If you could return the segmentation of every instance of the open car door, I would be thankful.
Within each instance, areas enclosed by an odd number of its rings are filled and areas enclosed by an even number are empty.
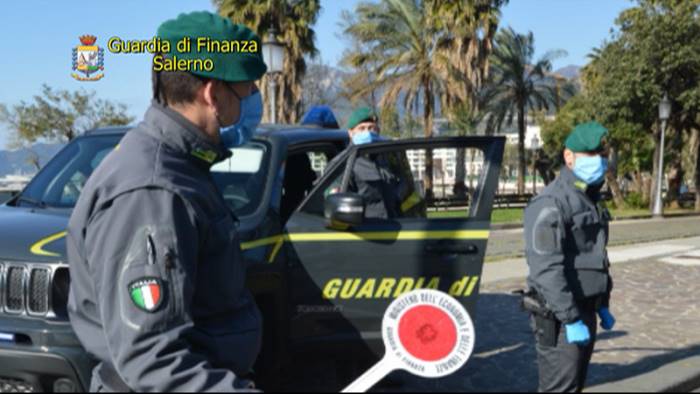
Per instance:
[[[433,288],[449,293],[461,302],[473,317],[489,234],[492,205],[497,188],[505,141],[505,137],[446,137],[442,138],[390,141],[351,147],[329,167],[287,223],[285,249],[289,282],[289,332],[291,345],[298,345],[307,351],[314,349],[336,349],[335,344],[347,342],[349,350],[365,345],[378,357],[384,353],[380,333],[383,314],[391,302],[403,293],[419,288]]]

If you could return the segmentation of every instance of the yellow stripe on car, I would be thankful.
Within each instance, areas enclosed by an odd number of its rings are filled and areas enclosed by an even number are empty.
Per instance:
[[[30,252],[36,255],[54,257],[58,257],[62,255],[52,252],[47,251],[43,249],[44,246],[66,236],[67,232],[63,231],[58,233],[57,233],[44,238],[33,244],[30,248]]]
[[[241,243],[241,250],[247,250],[274,244],[275,246],[268,258],[269,263],[273,262],[281,247],[284,242],[314,242],[377,241],[417,240],[440,239],[488,239],[490,232],[487,230],[419,230],[417,231],[410,230],[406,231],[391,231],[359,232],[355,233],[347,232],[341,232],[295,233],[273,236],[251,241]]]
[[[240,243],[242,251],[275,244],[274,248],[270,254],[268,262],[272,263],[281,248],[283,242],[301,242],[372,241],[417,240],[440,239],[488,239],[490,232],[486,230],[409,230],[405,231],[386,231],[364,232],[327,232],[282,234]],[[44,246],[66,236],[66,230],[44,238],[33,244],[30,249],[31,253],[42,256],[57,257],[61,255],[44,250]]]
[[[241,242],[241,249],[244,250],[253,249],[258,247],[265,246],[272,244],[278,241],[278,239],[283,238],[283,235],[278,235],[259,239],[245,242]]]
[[[439,239],[488,239],[489,235],[489,230],[420,230],[416,231],[410,230],[405,231],[392,231],[362,232],[352,233],[348,232],[340,233],[293,233],[287,235],[288,240],[296,242],[331,241],[357,241],[370,240],[374,241],[397,240],[416,240]]]
[[[268,261],[268,263],[273,263],[284,242],[284,237],[280,236],[279,236],[272,251],[271,252]]]

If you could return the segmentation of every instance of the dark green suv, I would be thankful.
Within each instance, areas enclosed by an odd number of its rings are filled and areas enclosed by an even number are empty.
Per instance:
[[[251,143],[235,149],[231,158],[212,168],[214,180],[239,220],[243,251],[250,264],[248,281],[264,317],[263,349],[256,366],[256,381],[262,389],[337,389],[343,387],[384,354],[380,331],[384,309],[400,294],[418,288],[436,288],[450,293],[463,303],[473,316],[490,224],[490,214],[505,142],[502,137],[441,138],[383,142],[348,148],[347,131],[289,126],[282,127],[262,126]],[[70,326],[66,310],[70,278],[65,257],[65,226],[86,180],[104,157],[118,145],[128,128],[108,128],[92,131],[72,141],[38,173],[21,193],[0,207],[0,391],[79,391],[88,388],[94,360],[82,348]],[[345,203],[363,205],[363,197],[353,193],[348,181],[359,157],[387,162],[399,181],[395,189],[401,202],[401,214],[388,219],[354,216],[332,196],[343,194]],[[458,210],[436,212],[436,206],[449,202],[464,206]],[[451,187],[457,178],[466,179],[467,190]]]

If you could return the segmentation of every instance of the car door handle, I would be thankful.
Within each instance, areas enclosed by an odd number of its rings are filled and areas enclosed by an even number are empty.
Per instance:
[[[436,244],[428,244],[425,248],[426,253],[441,254],[474,254],[478,252],[478,247],[473,244],[458,244],[454,245]]]

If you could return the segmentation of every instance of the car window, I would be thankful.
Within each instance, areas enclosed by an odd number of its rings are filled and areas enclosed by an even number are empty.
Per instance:
[[[102,161],[119,143],[122,135],[111,135],[103,136],[97,135],[78,138],[70,143],[51,160],[47,164],[28,185],[22,193],[24,200],[19,200],[18,205],[32,205],[35,201],[51,207],[66,208],[74,208],[85,183],[95,169]],[[231,158],[215,165],[212,169],[212,176],[228,205],[236,214],[242,216],[254,212],[262,199],[267,161],[267,149],[264,144],[252,143],[243,147],[233,149]]]
[[[65,185],[62,193],[60,199],[60,205],[65,206],[71,206],[76,204],[81,192],[84,185],[87,180],[87,176],[81,172],[76,172],[69,180]]]
[[[315,183],[322,175],[335,153],[335,148],[330,146],[325,146],[302,151],[298,151],[289,155],[285,161],[285,166],[280,207],[281,220],[284,224],[294,211],[306,197],[313,187]]]
[[[262,164],[262,159],[264,154],[264,150],[257,147],[245,147],[241,148],[236,148],[231,150],[232,156],[225,160],[212,166],[211,171],[225,173],[240,173],[253,174],[258,172]]]
[[[318,183],[304,204],[301,209],[303,212],[319,216],[324,216],[324,211],[325,197],[333,191],[337,192],[339,189],[343,173],[346,166],[346,161],[343,161],[333,168],[330,168],[330,173],[324,173],[324,177],[320,179]]]
[[[365,199],[367,218],[420,218],[437,219],[468,216],[484,169],[484,152],[475,148],[406,149],[400,148],[387,148],[387,151],[379,153],[361,153],[355,161],[346,186],[343,187],[344,166],[325,179],[318,194],[324,197],[334,193],[347,192],[359,194]],[[312,196],[302,210],[308,213],[323,215],[324,198]]]
[[[319,178],[325,170],[325,169],[332,158],[332,156],[329,152],[325,151],[311,151],[306,153],[311,163],[312,168]]]
[[[408,150],[407,154],[417,187],[425,198],[429,218],[435,219],[466,216],[471,210],[471,206],[475,198],[485,166],[483,150],[474,148],[442,148],[431,150]],[[428,183],[429,178],[428,171],[432,171],[432,180]]]
[[[78,138],[70,143],[62,150],[35,176],[22,193],[23,197],[39,202],[51,207],[72,208],[76,203],[86,181],[105,156],[115,148],[119,142],[121,135],[109,135],[101,136],[97,135]],[[23,204],[20,199],[19,204]]]
[[[236,215],[241,216],[249,215],[256,211],[260,205],[263,196],[268,165],[267,152],[267,147],[261,143],[254,142],[242,147],[231,149],[232,156],[228,159],[213,166],[211,172],[213,178],[229,207]]]

